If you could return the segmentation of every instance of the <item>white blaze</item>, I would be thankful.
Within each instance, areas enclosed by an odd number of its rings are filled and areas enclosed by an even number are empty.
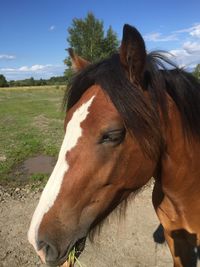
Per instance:
[[[44,215],[46,214],[53,205],[60,191],[61,186],[65,173],[69,170],[69,166],[66,160],[66,153],[76,146],[78,140],[82,135],[82,131],[81,124],[86,118],[88,114],[88,110],[95,96],[93,96],[85,103],[80,106],[74,113],[66,128],[66,133],[60,150],[58,159],[53,171],[43,191],[41,196],[37,207],[33,215],[30,227],[28,233],[28,238],[30,243],[34,246],[35,250],[37,250],[37,246],[36,244],[38,232],[39,227]]]

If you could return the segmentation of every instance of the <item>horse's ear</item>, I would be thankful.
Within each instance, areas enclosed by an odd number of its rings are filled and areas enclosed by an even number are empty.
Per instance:
[[[120,59],[123,66],[124,66],[128,73],[129,78],[131,82],[140,82],[142,78],[146,59],[146,53],[145,44],[143,39],[141,35],[136,28],[133,27],[127,24],[125,24],[123,30],[123,35],[121,44],[120,49]]]
[[[91,63],[81,57],[75,54],[74,50],[72,48],[68,48],[68,52],[71,58],[72,63],[72,67],[75,71],[79,71],[83,69]]]

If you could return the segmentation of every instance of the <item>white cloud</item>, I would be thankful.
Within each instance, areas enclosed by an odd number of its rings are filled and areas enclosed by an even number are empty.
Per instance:
[[[192,36],[200,38],[200,24],[199,24],[195,26],[194,26],[191,32],[190,31],[190,35],[192,35]]]
[[[196,23],[191,27],[186,28],[176,31],[175,33],[179,34],[186,33],[187,35],[183,37],[188,41],[183,42],[180,48],[175,50],[172,50],[171,53],[175,55],[177,63],[181,66],[192,67],[200,63],[200,39],[199,41],[200,35],[200,23]]]
[[[191,27],[182,29],[180,30],[174,31],[174,33],[187,33],[192,36],[195,37],[200,38],[200,23],[197,23],[195,24]]]
[[[182,33],[186,33],[192,38],[200,38],[200,23],[197,23],[192,26],[187,28],[186,28],[174,31],[168,35],[165,35],[159,32],[154,32],[146,34],[144,37],[146,41],[159,42],[166,42],[179,40],[179,38]]]
[[[36,79],[45,78],[49,78],[52,76],[64,75],[63,74],[65,68],[64,65],[59,65],[45,64],[47,65],[35,64],[37,65],[27,66],[23,66],[16,68],[12,68],[8,67],[0,68],[0,73],[4,75],[5,75],[8,80],[16,80],[28,78],[33,77]]]
[[[171,32],[169,35],[165,35],[159,32],[150,33],[145,35],[145,39],[146,41],[157,42],[179,41],[174,43],[174,45],[180,44],[178,45],[180,46],[173,50],[169,51],[170,53],[174,55],[173,60],[175,56],[175,61],[179,66],[183,67],[183,66],[191,68],[200,63],[200,23],[195,23],[197,24],[194,24],[190,27]],[[173,45],[173,42],[169,45]]]
[[[39,72],[48,70],[48,69],[53,66],[49,64],[46,65],[35,65],[28,67],[29,66],[24,66],[17,68],[1,68],[0,71],[16,72]]]
[[[49,31],[54,31],[56,29],[55,25],[51,25],[49,28]]]
[[[200,42],[196,42],[188,41],[183,44],[183,49],[189,54],[199,53],[200,55]]]
[[[52,67],[53,66],[49,64],[45,65],[41,65],[37,64],[38,65],[34,65],[30,67],[26,66],[23,66],[18,69],[19,71],[26,72],[38,72],[45,71]]]
[[[4,54],[0,54],[0,61],[1,59],[4,60],[11,60],[16,58],[16,56],[12,55]]]
[[[176,62],[179,66],[180,67],[188,67],[192,68],[196,66],[196,65],[200,63],[200,47],[199,43],[198,45],[191,42],[187,42],[183,44],[181,48],[173,50],[170,51],[170,52],[174,57]]]
[[[146,41],[161,42],[165,42],[177,40],[177,36],[176,34],[172,34],[165,36],[162,34],[158,32],[153,32],[155,33],[150,33],[145,35],[144,37]]]

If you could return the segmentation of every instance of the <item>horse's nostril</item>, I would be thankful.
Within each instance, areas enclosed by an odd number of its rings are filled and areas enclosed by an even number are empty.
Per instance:
[[[46,263],[54,263],[58,261],[59,257],[59,252],[56,246],[53,244],[49,242],[43,241],[39,241],[38,244],[38,250],[42,250],[44,254]]]
[[[59,258],[59,253],[56,247],[52,245],[47,244],[46,246],[46,250],[45,253],[46,257],[45,258],[47,263],[50,262],[56,262]]]
[[[38,241],[37,244],[37,249],[38,251],[42,249],[45,245],[46,243],[43,241]]]

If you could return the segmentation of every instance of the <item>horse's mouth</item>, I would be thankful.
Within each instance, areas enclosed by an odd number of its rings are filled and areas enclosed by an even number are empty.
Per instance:
[[[61,262],[60,266],[63,267],[73,267],[73,263],[72,265],[70,261],[69,263],[69,256],[72,251],[74,251],[74,263],[76,260],[80,255],[84,249],[85,247],[86,237],[84,237],[76,241],[76,243],[68,250],[66,254],[61,261]]]
[[[76,244],[72,247],[75,248],[75,257],[77,257],[78,258],[84,249],[85,247],[86,237],[84,237],[80,239],[75,243]]]

